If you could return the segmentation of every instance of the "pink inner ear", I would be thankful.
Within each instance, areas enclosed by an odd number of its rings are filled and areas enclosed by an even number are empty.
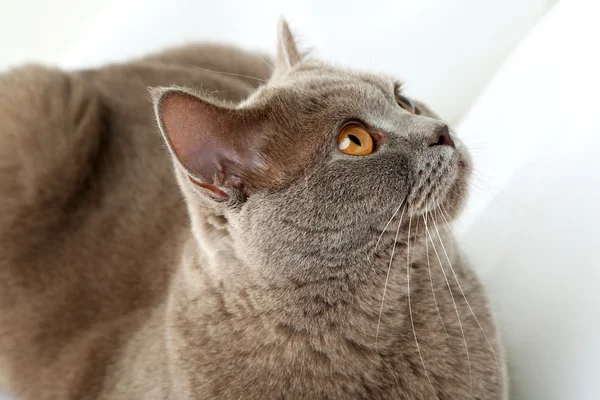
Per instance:
[[[188,169],[201,183],[208,185],[214,185],[227,179],[227,166],[238,157],[235,136],[235,120],[234,116],[235,110],[221,108],[205,102],[194,96],[183,92],[172,92],[166,94],[160,103],[159,114],[164,132],[174,153],[184,167]]]
[[[267,159],[263,147],[265,143],[260,112],[234,109],[212,104],[191,94],[179,91],[172,91],[164,94],[159,104],[158,115],[163,133],[175,156],[187,170],[196,184],[211,191],[218,196],[226,195],[226,189],[234,189],[242,191],[247,195],[260,188],[268,187],[277,183],[285,173],[283,167],[274,168],[271,157]]]

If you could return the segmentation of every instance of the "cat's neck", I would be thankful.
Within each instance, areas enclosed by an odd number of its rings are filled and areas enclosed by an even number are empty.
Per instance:
[[[197,225],[185,246],[171,295],[173,301],[191,311],[185,317],[192,324],[211,319],[218,325],[224,320],[249,321],[260,320],[262,325],[269,319],[292,329],[319,334],[323,332],[333,333],[337,329],[347,331],[349,321],[360,321],[366,326],[373,326],[372,332],[364,332],[364,342],[373,342],[380,312],[386,315],[385,323],[400,326],[406,319],[405,299],[407,291],[406,268],[406,245],[401,243],[396,246],[393,265],[389,268],[389,259],[383,256],[371,261],[371,265],[348,265],[346,270],[333,271],[326,279],[312,279],[305,277],[297,279],[272,279],[261,274],[260,269],[246,263],[238,258],[226,229],[220,229],[209,219],[205,219],[203,225]],[[410,250],[413,258],[410,263],[424,260],[424,252]],[[385,292],[385,302],[381,304]]]
[[[171,364],[171,372],[184,387],[172,389],[185,393],[193,391],[193,382],[203,382],[215,371],[214,364],[226,370],[241,371],[245,374],[255,374],[257,379],[274,374],[281,374],[288,379],[298,373],[294,368],[301,368],[290,359],[288,363],[269,364],[270,371],[246,369],[236,360],[245,360],[248,365],[263,365],[266,359],[276,359],[293,346],[293,354],[313,354],[317,351],[340,363],[353,353],[353,363],[368,365],[376,357],[391,357],[397,353],[398,344],[410,321],[407,308],[407,264],[424,262],[425,255],[423,243],[411,246],[412,261],[407,260],[407,246],[397,243],[393,262],[390,269],[387,250],[373,261],[373,265],[361,274],[351,273],[352,267],[331,275],[325,280],[298,279],[294,280],[270,279],[260,274],[256,267],[242,262],[233,249],[232,240],[224,230],[215,227],[215,221],[208,222],[202,230],[195,229],[183,247],[179,266],[171,286],[166,314],[166,334]],[[428,269],[416,267],[414,274],[422,274]]]

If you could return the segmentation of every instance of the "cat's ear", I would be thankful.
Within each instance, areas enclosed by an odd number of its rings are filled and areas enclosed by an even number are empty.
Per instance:
[[[181,88],[150,88],[154,103],[157,120],[165,140],[172,154],[191,182],[215,200],[228,200],[232,194],[237,191],[247,195],[254,189],[266,183],[260,179],[261,173],[266,169],[266,165],[260,153],[260,128],[258,120],[244,111],[222,105],[200,97],[192,92]]]
[[[298,50],[295,40],[287,22],[285,19],[281,18],[278,27],[278,37],[277,48],[276,65],[275,70],[277,74],[283,74],[302,61],[302,55]]]

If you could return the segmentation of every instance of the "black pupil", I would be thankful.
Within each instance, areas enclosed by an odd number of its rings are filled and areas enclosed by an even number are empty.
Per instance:
[[[359,146],[361,146],[361,142],[360,141],[355,135],[349,134],[348,137],[352,142]]]
[[[411,101],[407,98],[403,96],[399,95],[397,95],[397,98],[403,108],[408,109],[414,109],[414,107]]]

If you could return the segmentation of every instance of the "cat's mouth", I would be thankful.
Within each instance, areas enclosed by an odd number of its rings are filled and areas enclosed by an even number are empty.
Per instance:
[[[406,201],[410,215],[423,215],[430,212],[439,210],[443,212],[456,209],[459,205],[465,183],[468,177],[470,169],[469,163],[467,158],[457,151],[443,153],[436,157],[428,159],[418,165],[415,176],[413,185],[407,197]]]

